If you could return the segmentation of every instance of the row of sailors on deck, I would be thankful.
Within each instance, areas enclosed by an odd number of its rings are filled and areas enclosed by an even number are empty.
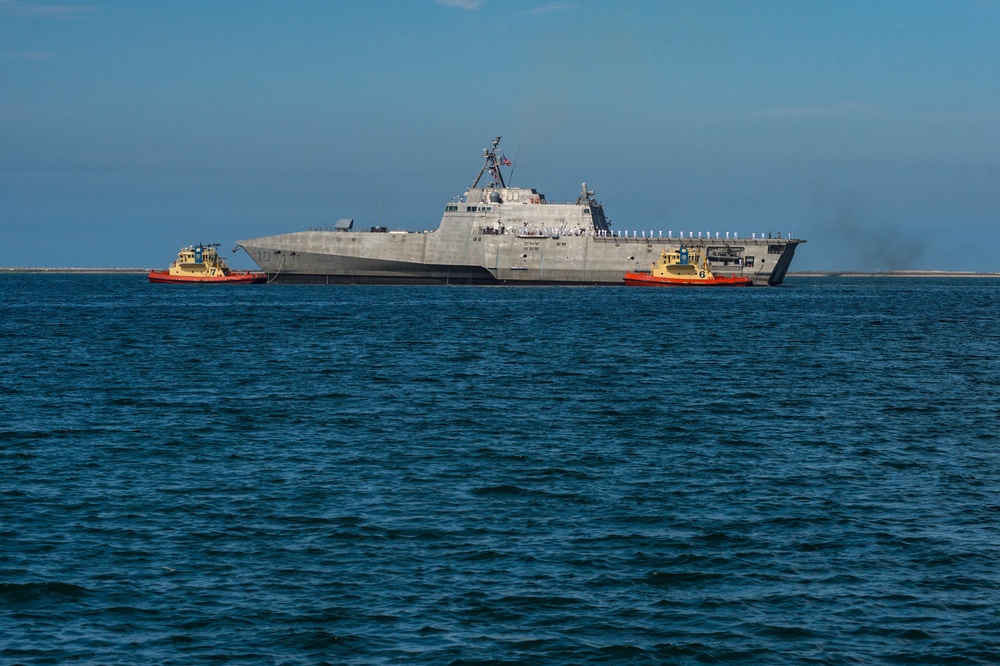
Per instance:
[[[517,234],[521,236],[536,236],[540,237],[557,236],[587,236],[629,238],[647,238],[645,230],[637,231],[633,230],[630,237],[629,231],[618,231],[587,229],[578,228],[570,229],[547,228],[523,227]],[[505,234],[505,229],[501,226],[499,230],[493,229],[484,229],[482,233],[491,234]],[[664,234],[661,229],[655,236],[653,230],[649,230],[648,238],[663,238]],[[725,239],[739,239],[738,233],[726,231]],[[692,239],[696,237],[694,231],[687,231],[687,238]],[[673,231],[669,229],[666,238],[673,239]],[[679,231],[679,239],[685,239],[685,231]],[[705,238],[712,239],[712,232],[705,232]],[[721,232],[715,232],[714,239],[720,239]],[[697,238],[703,238],[702,231],[697,232]],[[765,238],[772,239],[772,233],[768,232]],[[779,231],[775,237],[781,239],[783,235]],[[754,231],[752,238],[757,240],[758,234]],[[761,231],[759,238],[764,240],[765,234]],[[787,238],[792,237],[788,233]]]

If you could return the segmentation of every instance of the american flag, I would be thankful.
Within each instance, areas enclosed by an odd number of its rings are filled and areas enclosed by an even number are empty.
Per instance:
[[[511,166],[511,162],[505,157],[507,156],[501,156],[501,164],[507,166]]]

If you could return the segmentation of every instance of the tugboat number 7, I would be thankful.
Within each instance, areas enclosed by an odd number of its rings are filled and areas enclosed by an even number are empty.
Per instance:
[[[153,283],[217,283],[236,284],[261,283],[266,281],[266,275],[260,272],[242,271],[232,271],[225,260],[217,252],[218,243],[184,247],[179,251],[177,260],[172,263],[168,270],[152,270],[148,275],[148,280]]]

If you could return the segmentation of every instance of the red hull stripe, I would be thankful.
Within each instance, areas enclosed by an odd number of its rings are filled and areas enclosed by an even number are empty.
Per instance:
[[[169,274],[169,271],[163,271],[153,270],[148,275],[148,280],[153,283],[262,283],[266,281],[266,274],[262,273],[248,272],[234,272],[227,276],[203,277],[173,276]]]
[[[695,279],[654,277],[647,274],[627,273],[624,278],[626,286],[752,286],[752,279],[747,277],[716,277],[712,279]]]

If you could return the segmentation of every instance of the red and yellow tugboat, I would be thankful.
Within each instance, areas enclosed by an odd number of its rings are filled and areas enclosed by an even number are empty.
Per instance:
[[[658,261],[652,265],[651,271],[630,272],[625,275],[624,279],[626,286],[751,286],[753,281],[750,277],[734,276],[726,277],[714,275],[708,267],[706,259],[702,257],[700,250],[683,247],[671,251],[663,250]]]
[[[266,282],[267,278],[265,273],[248,271],[232,271],[226,261],[217,252],[218,243],[205,245],[189,246],[181,249],[176,260],[171,265],[168,270],[153,270],[147,275],[151,283],[237,283],[241,284]]]

